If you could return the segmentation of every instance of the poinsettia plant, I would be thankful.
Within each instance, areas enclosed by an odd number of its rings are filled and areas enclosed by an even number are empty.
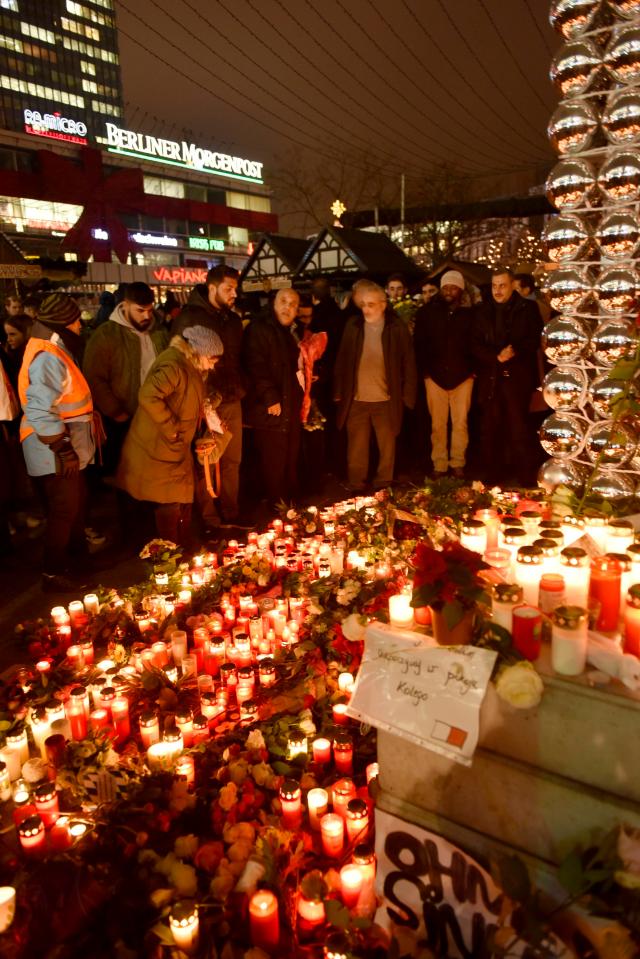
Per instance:
[[[479,603],[490,601],[485,586],[479,574],[488,567],[479,554],[464,547],[459,542],[447,542],[438,550],[425,541],[418,543],[411,559],[414,581],[411,605],[415,608],[428,606],[442,613],[449,629],[453,629],[462,619],[466,612]]]

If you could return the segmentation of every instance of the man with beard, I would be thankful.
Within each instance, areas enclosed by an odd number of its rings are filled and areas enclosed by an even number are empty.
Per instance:
[[[154,312],[154,293],[146,283],[135,282],[126,286],[123,299],[112,312],[108,322],[101,324],[90,337],[85,352],[83,370],[91,389],[96,407],[103,417],[107,441],[103,451],[103,466],[106,474],[113,474],[117,467],[123,443],[138,405],[138,393],[151,367],[168,342],[167,332],[156,328]]]
[[[446,476],[450,466],[454,476],[463,477],[468,437],[467,421],[471,400],[473,383],[469,339],[471,328],[471,310],[461,305],[466,282],[459,271],[452,270],[443,274],[438,294],[416,312],[414,342],[418,372],[425,384],[427,403],[432,423],[431,441],[434,477]],[[448,446],[448,419],[451,418],[451,436],[450,453]]]
[[[26,347],[18,383],[23,414],[20,436],[27,469],[45,504],[47,524],[44,540],[43,571],[43,589],[47,592],[77,592],[81,587],[80,581],[70,576],[86,559],[87,550],[84,518],[86,497],[84,471],[93,458],[94,446],[92,425],[93,407],[90,390],[77,362],[80,350],[80,310],[72,298],[60,293],[52,293],[44,299]]]
[[[241,351],[243,328],[241,316],[233,310],[238,293],[238,271],[231,267],[220,265],[209,270],[205,284],[198,284],[192,292],[187,304],[173,322],[171,329],[172,336],[181,335],[191,326],[202,326],[215,332],[222,342],[224,351],[216,368],[209,373],[206,386],[208,395],[215,392],[223,398],[216,411],[232,437],[220,461],[220,485],[219,498],[215,501],[220,511],[219,515],[207,493],[203,473],[199,471],[196,486],[196,500],[206,529],[211,532],[218,526],[233,534],[239,526],[239,477],[242,454],[242,415],[241,400],[245,393],[241,364]]]

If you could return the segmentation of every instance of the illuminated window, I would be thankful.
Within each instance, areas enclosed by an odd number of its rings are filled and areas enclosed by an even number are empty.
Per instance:
[[[66,47],[76,52],[115,64],[119,62],[117,55],[108,50],[94,47],[90,45],[74,39],[75,38],[65,38],[64,42]]]
[[[100,102],[102,101],[92,100],[91,103],[91,109],[95,112],[112,116],[117,117],[121,116],[121,112],[120,108],[113,104]]]
[[[0,0],[0,8],[8,10],[15,12],[18,12],[18,0]]]
[[[66,8],[68,12],[84,18],[96,23],[112,27],[114,26],[113,18],[109,17],[94,10],[84,5],[74,2],[74,0],[66,0]]]
[[[270,200],[266,197],[227,191],[226,195],[227,205],[231,207],[258,212],[270,212]]]
[[[82,87],[84,91],[115,99],[118,97],[118,91],[113,88],[99,84],[92,80],[82,79]]]
[[[25,93],[45,99],[54,100],[66,105],[71,105],[79,107],[85,107],[85,102],[83,97],[63,91],[19,79],[15,77],[0,75],[0,88],[15,91],[13,92]]]
[[[80,35],[99,42],[101,38],[99,30],[89,26],[61,16],[60,22],[63,30]]]
[[[168,197],[181,198],[185,198],[185,191],[184,184],[178,181],[159,177],[144,176],[144,189],[146,193]]]
[[[0,46],[14,51],[19,53],[23,53],[23,44],[21,40],[10,37],[4,35],[0,35]]]
[[[229,226],[228,233],[229,242],[232,243],[246,245],[248,242],[248,230],[244,228]]]
[[[113,10],[113,4],[112,0],[92,0],[93,4],[108,10]]]
[[[20,26],[22,33],[34,39],[53,44],[55,44],[55,37],[54,33],[38,26],[21,21]]]
[[[23,46],[24,47],[23,51],[25,55],[40,59],[43,59],[55,63],[57,62],[57,55],[55,51],[47,48],[40,47],[30,43],[25,42]]]
[[[95,65],[89,62],[81,60],[80,63],[82,71],[92,76],[96,76],[96,70]]]
[[[94,93],[98,94],[98,86],[96,82],[91,80],[83,79],[82,82],[82,88],[85,92]]]

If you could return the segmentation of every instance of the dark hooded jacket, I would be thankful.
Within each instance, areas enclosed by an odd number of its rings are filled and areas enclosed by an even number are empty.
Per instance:
[[[494,397],[499,379],[509,395],[524,402],[536,386],[537,368],[537,352],[540,346],[542,327],[541,315],[537,305],[514,292],[501,309],[493,300],[479,305],[476,309],[471,337],[471,349],[474,359],[477,375],[478,401],[483,404]],[[516,353],[512,359],[504,363],[498,362],[497,355],[510,343]]]
[[[173,322],[171,328],[171,336],[181,335],[186,328],[200,325],[217,333],[222,340],[224,351],[216,367],[207,377],[207,392],[217,391],[221,395],[223,404],[240,400],[245,394],[244,381],[241,366],[241,352],[243,331],[242,318],[232,310],[215,308],[208,300],[208,287],[204,284],[199,284],[192,290],[188,302]]]
[[[390,396],[392,428],[397,436],[402,425],[403,407],[414,408],[416,399],[417,379],[414,353],[410,335],[405,325],[389,307],[385,313],[385,323],[382,335],[382,341],[387,387]],[[336,361],[334,377],[334,396],[338,403],[337,416],[337,428],[344,426],[356,392],[358,371],[364,343],[364,317],[360,312],[346,323]]]

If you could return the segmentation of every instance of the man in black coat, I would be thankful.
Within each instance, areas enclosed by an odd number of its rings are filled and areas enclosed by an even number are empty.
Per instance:
[[[414,345],[419,376],[424,380],[428,407],[432,423],[431,441],[434,476],[438,477],[446,475],[450,466],[454,476],[463,477],[468,438],[467,422],[473,386],[472,365],[469,343],[472,321],[472,309],[461,305],[465,284],[462,274],[452,269],[442,276],[439,293],[417,311],[415,318]],[[448,446],[448,419],[451,418],[451,437],[450,454]]]
[[[303,393],[299,372],[299,347],[291,329],[298,313],[299,296],[293,289],[278,290],[273,305],[267,315],[252,322],[247,329],[243,346],[243,362],[248,378],[248,391],[243,404],[246,425],[253,428],[255,445],[260,463],[260,483],[272,505],[281,500],[288,500],[295,494],[297,485],[297,466],[301,433],[301,420],[300,415]]]
[[[220,493],[217,502],[222,514],[218,517],[204,486],[203,474],[199,473],[200,479],[196,487],[196,497],[206,527],[219,525],[235,527],[238,520],[239,474],[242,455],[242,419],[241,400],[245,392],[241,367],[241,348],[243,332],[242,318],[232,309],[237,297],[238,271],[231,267],[220,265],[209,270],[205,284],[197,285],[190,295],[188,302],[172,323],[171,336],[182,334],[187,327],[203,326],[216,332],[222,341],[225,350],[218,367],[207,376],[207,393],[220,393],[222,400],[216,412],[233,436],[220,460]]]
[[[477,307],[471,341],[472,351],[476,365],[478,390],[477,397],[480,408],[480,444],[482,460],[486,468],[485,480],[495,481],[495,470],[505,451],[509,451],[514,477],[522,486],[535,483],[536,438],[529,422],[528,412],[532,393],[536,386],[536,356],[540,343],[542,324],[540,314],[536,304],[521,297],[514,289],[512,273],[507,267],[498,267],[492,274],[492,300]]]
[[[363,489],[367,478],[371,429],[375,431],[380,460],[373,485],[380,487],[388,485],[393,479],[396,439],[402,423],[403,407],[414,408],[416,396],[416,370],[411,338],[406,326],[388,306],[384,290],[375,283],[362,281],[358,291],[361,313],[351,318],[346,325],[335,365],[334,384],[334,397],[337,403],[337,426],[347,426],[348,483],[353,490]]]

